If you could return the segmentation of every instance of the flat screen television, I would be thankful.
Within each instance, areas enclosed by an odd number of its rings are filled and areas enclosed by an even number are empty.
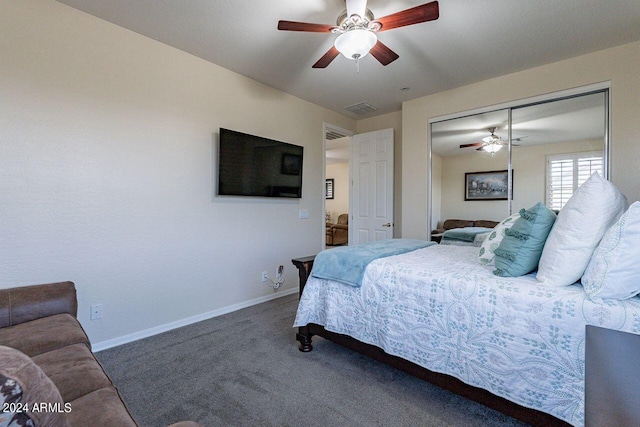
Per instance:
[[[244,196],[267,197],[301,198],[302,184],[303,147],[296,145],[247,134],[227,129],[221,128],[219,135],[218,166],[218,195],[227,196]]]

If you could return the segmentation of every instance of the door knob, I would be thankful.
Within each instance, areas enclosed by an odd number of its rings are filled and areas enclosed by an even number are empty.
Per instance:
[[[392,224],[389,222],[388,223],[381,225],[384,227],[391,227]]]

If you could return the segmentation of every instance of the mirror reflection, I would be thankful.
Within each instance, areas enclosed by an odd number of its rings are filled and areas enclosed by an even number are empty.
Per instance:
[[[456,118],[431,124],[432,191],[431,204],[431,230],[435,231],[436,240],[446,226],[473,227],[479,220],[482,225],[490,226],[491,222],[482,224],[482,221],[500,221],[510,214],[510,210],[516,212],[522,208],[528,208],[541,201],[553,210],[560,210],[578,186],[595,171],[606,177],[606,91]],[[512,189],[504,189],[508,169],[512,174]],[[511,141],[509,141],[509,110],[511,110]],[[444,223],[453,219],[466,221],[461,223]]]

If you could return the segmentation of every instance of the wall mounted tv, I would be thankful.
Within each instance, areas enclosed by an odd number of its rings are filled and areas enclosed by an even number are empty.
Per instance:
[[[219,135],[218,166],[218,195],[235,196],[301,198],[302,184],[303,147],[291,144],[221,128]]]

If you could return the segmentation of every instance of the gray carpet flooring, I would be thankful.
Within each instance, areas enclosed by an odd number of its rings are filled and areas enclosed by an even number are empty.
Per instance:
[[[209,426],[518,426],[523,424],[511,418],[318,337],[314,337],[314,350],[309,353],[298,352],[293,325],[297,303],[297,295],[285,297],[114,348],[99,352],[97,356],[120,391],[133,415],[142,426],[164,426],[180,420],[193,420]]]

